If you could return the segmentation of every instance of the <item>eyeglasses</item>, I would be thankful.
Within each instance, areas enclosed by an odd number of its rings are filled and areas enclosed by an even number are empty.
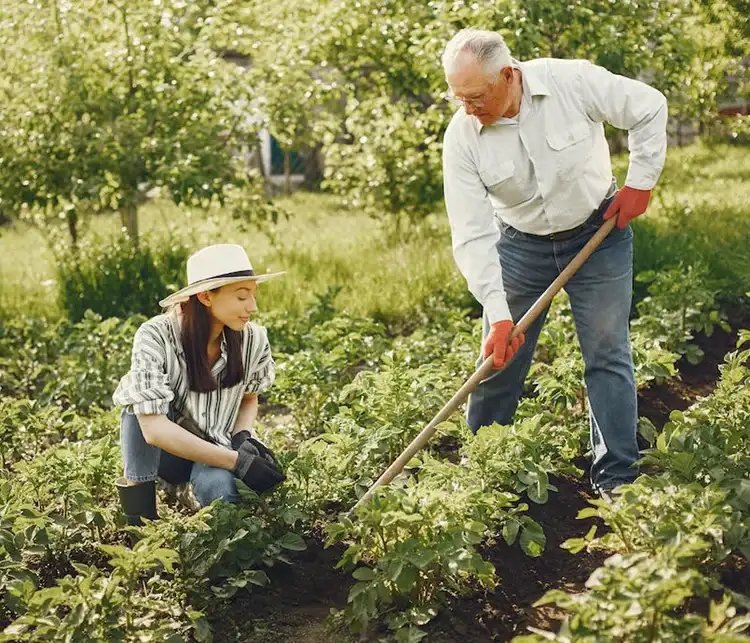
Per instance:
[[[487,101],[494,84],[488,87],[480,96],[471,98],[465,98],[459,97],[450,92],[445,95],[446,100],[456,106],[460,106],[478,108],[484,105]]]

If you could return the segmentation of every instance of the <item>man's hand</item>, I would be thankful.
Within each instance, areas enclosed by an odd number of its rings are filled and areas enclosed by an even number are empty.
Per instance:
[[[503,320],[493,324],[483,346],[483,358],[485,359],[493,354],[493,367],[496,369],[503,368],[508,361],[512,358],[525,341],[525,337],[522,333],[518,335],[511,340],[511,334],[515,324],[510,320]]]
[[[617,193],[614,199],[603,216],[604,221],[617,215],[617,227],[621,229],[625,228],[631,220],[645,212],[647,208],[650,198],[651,190],[642,190],[624,186]]]

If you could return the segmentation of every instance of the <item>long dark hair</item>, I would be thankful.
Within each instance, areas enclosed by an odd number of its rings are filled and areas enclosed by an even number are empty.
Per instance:
[[[190,390],[198,392],[206,392],[215,390],[220,386],[224,388],[231,387],[241,382],[244,376],[244,368],[242,362],[242,333],[231,329],[225,326],[224,330],[227,346],[227,367],[219,384],[212,374],[208,362],[207,350],[210,327],[210,317],[206,308],[194,294],[182,306],[183,318],[181,332],[181,340],[186,359],[189,386]]]

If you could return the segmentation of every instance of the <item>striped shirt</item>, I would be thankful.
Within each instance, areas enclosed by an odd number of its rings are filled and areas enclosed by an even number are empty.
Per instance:
[[[121,380],[112,398],[115,404],[136,415],[169,415],[177,424],[203,438],[224,446],[230,446],[230,438],[236,422],[243,396],[252,393],[259,393],[268,389],[275,379],[275,363],[272,356],[265,328],[249,321],[242,332],[242,345],[244,372],[244,380],[232,387],[221,388],[208,392],[198,392],[189,390],[185,357],[180,337],[180,320],[175,309],[144,322],[135,334],[131,360],[131,369]],[[227,344],[222,336],[220,357],[211,369],[217,382],[221,382],[221,376],[227,365]]]

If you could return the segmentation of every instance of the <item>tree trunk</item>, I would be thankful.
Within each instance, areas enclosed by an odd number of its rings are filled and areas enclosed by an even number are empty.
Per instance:
[[[259,171],[261,176],[265,195],[270,199],[273,195],[273,186],[272,186],[267,172],[263,162],[261,139],[258,137],[255,148]]]
[[[324,169],[322,155],[322,144],[318,144],[307,150],[304,156],[304,187],[309,190],[318,190],[324,175]]]
[[[71,244],[74,249],[77,247],[78,237],[77,225],[78,221],[77,210],[74,208],[66,211],[66,221],[68,229],[69,234],[71,239]]]
[[[290,155],[289,151],[285,150],[283,159],[284,165],[284,176],[285,194],[290,196],[291,192],[291,176]]]
[[[136,247],[138,244],[139,235],[138,228],[138,208],[134,201],[130,201],[120,209],[122,224],[133,243]]]

